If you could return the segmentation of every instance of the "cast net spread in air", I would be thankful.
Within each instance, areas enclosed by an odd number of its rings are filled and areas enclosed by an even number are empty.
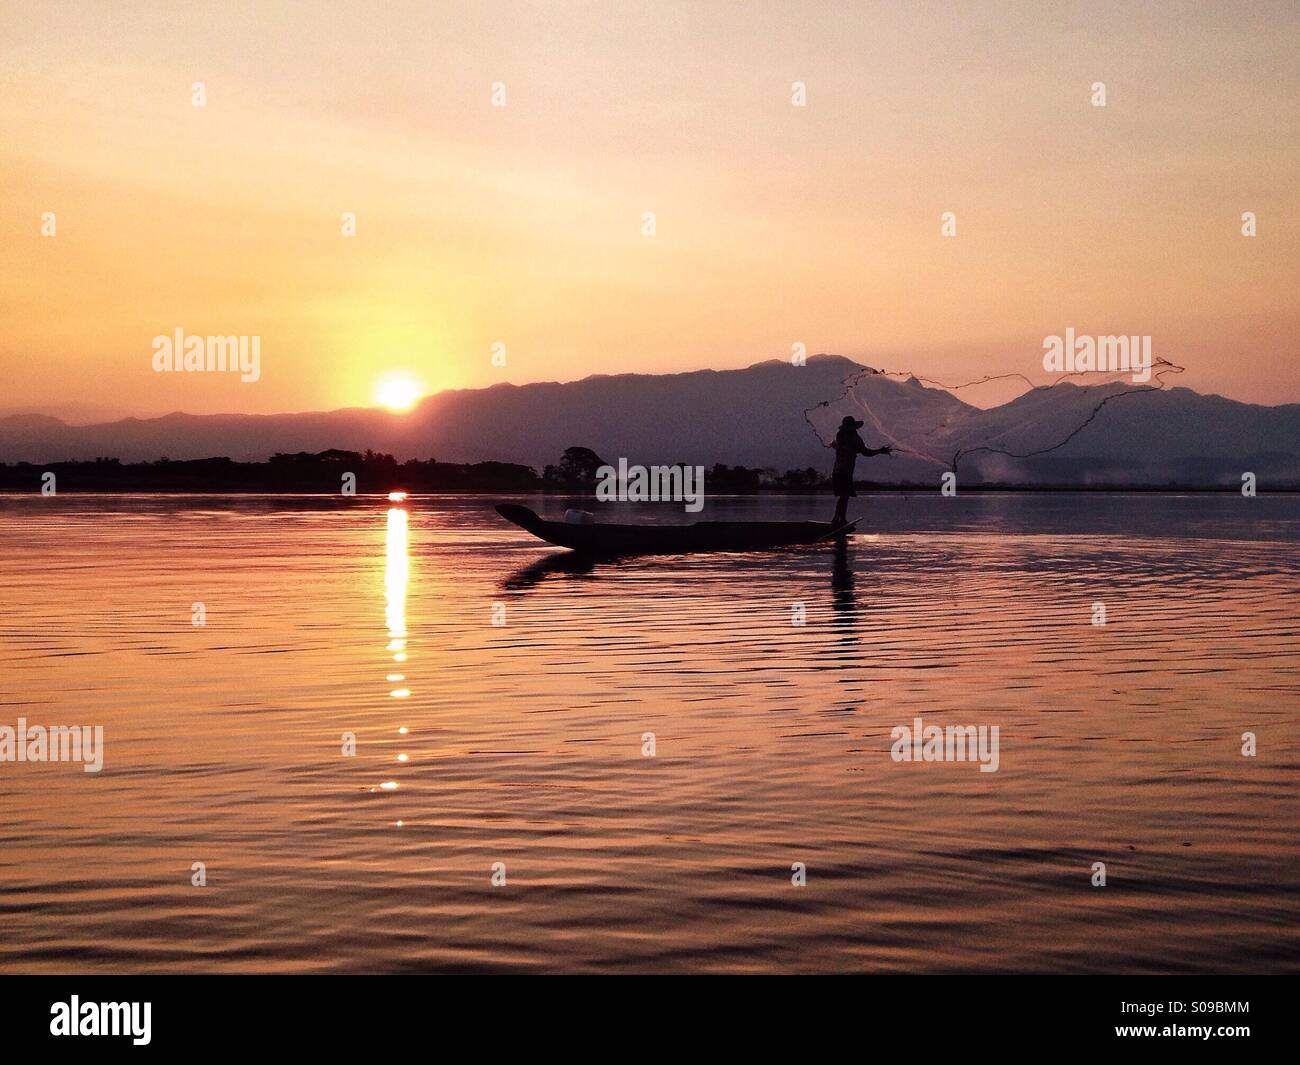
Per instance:
[[[892,446],[896,454],[912,456],[954,473],[964,458],[984,454],[1023,459],[1055,452],[1085,431],[1107,405],[1119,399],[1166,388],[1166,379],[1184,369],[1162,358],[1152,358],[1149,378],[1136,382],[1133,370],[1068,372],[1040,385],[1021,374],[1002,374],[953,385],[907,372],[865,368],[845,380],[842,394],[805,410],[804,416],[822,443],[829,448],[844,416],[849,415],[864,423],[861,434],[869,447]]]

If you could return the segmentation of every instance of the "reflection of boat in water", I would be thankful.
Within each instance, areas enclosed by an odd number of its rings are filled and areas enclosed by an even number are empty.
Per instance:
[[[526,590],[535,587],[549,576],[556,574],[580,577],[593,574],[599,561],[596,555],[571,552],[559,552],[547,554],[516,571],[502,582],[502,588],[513,591]]]
[[[588,554],[605,556],[627,554],[747,550],[812,543],[852,532],[856,523],[850,523],[837,529],[823,522],[700,522],[682,525],[659,525],[598,524],[589,522],[548,521],[521,504],[501,504],[495,507],[500,515],[546,542]]]

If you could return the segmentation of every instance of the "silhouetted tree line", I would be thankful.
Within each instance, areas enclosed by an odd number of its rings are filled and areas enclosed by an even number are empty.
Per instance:
[[[227,457],[126,463],[107,456],[85,461],[0,464],[0,491],[40,491],[43,473],[54,472],[58,491],[107,492],[195,492],[339,493],[345,473],[355,474],[357,493],[461,491],[560,491],[581,493],[594,490],[598,469],[607,463],[585,447],[569,447],[556,465],[546,465],[541,476],[526,465],[492,461],[468,464],[440,462],[435,459],[398,461],[391,454],[330,449],[319,452],[276,453],[266,462],[237,462]],[[825,477],[813,468],[776,475],[775,471],[717,464],[706,472],[706,489],[722,493],[742,493],[766,490],[812,490],[826,485]]]
[[[385,493],[397,489],[412,491],[534,491],[542,486],[534,470],[524,465],[496,462],[465,464],[415,460],[400,462],[389,454],[331,449],[317,453],[277,453],[266,462],[237,462],[225,457],[184,460],[160,459],[152,462],[124,463],[114,458],[40,464],[0,465],[0,487],[9,491],[39,490],[43,472],[54,472],[58,491],[149,492],[197,492],[340,493],[345,472],[355,475],[355,489],[358,494]]]
[[[804,491],[822,488],[830,483],[824,474],[812,468],[787,471],[781,474],[770,468],[754,468],[716,464],[705,471],[706,490],[727,494],[755,492],[766,490]],[[589,448],[575,446],[566,449],[559,464],[544,467],[542,480],[545,488],[574,492],[593,491],[597,482],[597,470],[609,464]]]

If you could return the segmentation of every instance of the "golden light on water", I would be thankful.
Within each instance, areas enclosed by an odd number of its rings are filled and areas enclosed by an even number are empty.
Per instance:
[[[406,607],[410,575],[409,548],[409,520],[407,510],[395,506],[388,509],[385,539],[385,568],[384,572],[385,622],[389,639],[386,648],[392,655],[394,661],[401,662],[406,660],[407,634]],[[388,692],[391,698],[408,699],[412,691],[407,687],[395,687]],[[388,672],[385,679],[390,685],[405,682],[405,674],[400,672]],[[380,790],[397,790],[398,782],[388,781],[380,784]],[[405,492],[390,493],[390,500],[397,502],[405,498]],[[409,761],[409,754],[402,752],[395,757],[397,761],[404,764]],[[402,735],[408,731],[405,725],[397,729]]]
[[[385,581],[386,623],[390,639],[388,649],[392,651],[404,651],[406,644],[406,601],[409,578],[409,559],[408,554],[409,540],[408,515],[406,510],[394,507],[389,509],[387,515]]]

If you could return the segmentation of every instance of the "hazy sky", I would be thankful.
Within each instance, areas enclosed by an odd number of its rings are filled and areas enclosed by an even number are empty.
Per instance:
[[[0,407],[75,414],[301,410],[370,404],[378,377],[403,370],[432,390],[620,372],[734,367],[790,354],[792,343],[943,378],[1036,369],[1046,334],[1151,334],[1156,353],[1191,368],[1179,383],[1255,402],[1300,401],[1300,7],[1289,3],[773,3],[744,0],[642,3],[128,3],[7,3],[0,25]],[[174,331],[261,336],[261,379],[153,372],[151,339]],[[1258,236],[1241,236],[1242,211],[1258,215]],[[806,107],[792,106],[792,82],[806,82]],[[956,213],[957,236],[940,235],[944,211]],[[356,213],[356,236],[341,235],[341,213]],[[43,212],[55,212],[57,236],[41,236]],[[193,107],[191,83],[205,83],[207,106]],[[1092,106],[1092,83],[1105,83],[1106,107]],[[495,342],[505,344],[506,367],[491,365]],[[495,82],[505,83],[505,107],[492,106]],[[643,213],[655,213],[655,235],[643,236]]]

